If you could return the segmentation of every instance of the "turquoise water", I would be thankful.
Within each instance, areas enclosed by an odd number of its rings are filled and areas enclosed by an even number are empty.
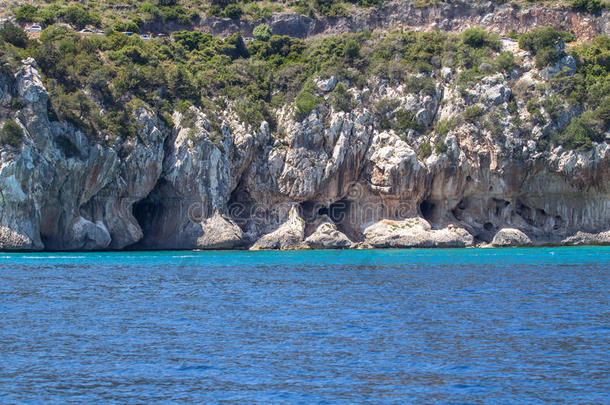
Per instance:
[[[275,252],[194,252],[35,254],[0,254],[0,403],[204,403],[507,403],[610,403],[610,248],[574,248]]]

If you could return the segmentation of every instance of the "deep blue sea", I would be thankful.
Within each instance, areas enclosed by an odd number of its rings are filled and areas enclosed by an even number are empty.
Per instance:
[[[575,248],[267,252],[159,252],[36,254],[0,254],[0,403],[267,403],[516,404],[610,404],[610,248],[579,247]]]

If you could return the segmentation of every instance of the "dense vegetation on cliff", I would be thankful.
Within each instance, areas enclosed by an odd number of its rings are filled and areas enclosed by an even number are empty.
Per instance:
[[[9,24],[0,30],[3,70],[17,67],[22,59],[31,56],[37,61],[50,94],[50,117],[75,123],[99,142],[111,142],[118,134],[124,137],[135,136],[138,127],[130,117],[134,110],[145,103],[169,124],[173,110],[187,112],[190,105],[198,106],[210,116],[220,114],[229,104],[241,120],[255,128],[263,121],[269,122],[273,130],[277,111],[286,105],[294,105],[295,118],[302,119],[323,100],[315,91],[314,78],[336,77],[340,82],[327,101],[334,109],[348,111],[356,105],[348,87],[360,89],[372,85],[371,80],[387,81],[391,85],[404,85],[410,93],[434,93],[434,77],[439,77],[442,67],[459,72],[455,84],[463,93],[483,78],[497,71],[509,76],[519,64],[519,57],[510,51],[503,51],[500,37],[472,27],[460,35],[437,32],[396,32],[373,36],[368,31],[307,40],[276,36],[245,43],[238,33],[225,39],[198,32],[175,32],[172,39],[149,41],[115,32],[104,35],[82,36],[63,25],[53,25],[44,30],[38,39],[29,39],[22,30]],[[545,145],[560,144],[572,148],[589,148],[592,141],[601,141],[610,124],[610,102],[608,98],[610,82],[610,40],[604,35],[589,44],[579,44],[570,50],[577,62],[576,71],[557,74],[549,81],[511,96],[510,105],[516,124],[527,130],[519,115],[518,106],[527,104],[528,120],[537,123],[550,119],[553,129]],[[522,35],[519,41],[521,48],[535,54],[537,67],[541,69],[560,62],[566,55],[563,44],[574,39],[571,35],[543,26]],[[434,127],[421,126],[408,111],[394,111],[393,99],[377,102],[375,112],[381,129],[393,129],[400,134],[412,129],[420,133],[446,133],[456,122],[440,122]],[[494,131],[498,130],[491,113],[473,105],[466,109],[460,119],[489,126]],[[184,125],[193,125],[186,114]],[[10,107],[19,110],[17,102]]]
[[[219,248],[285,249],[303,246],[340,248],[355,247],[471,246],[482,241],[499,245],[542,243],[608,243],[608,173],[610,157],[610,38],[602,36],[586,41],[574,25],[567,26],[573,34],[542,26],[504,38],[480,28],[445,30],[371,30],[299,39],[277,35],[278,24],[251,26],[255,40],[237,34],[216,36],[193,30],[176,30],[169,36],[153,38],[116,32],[80,32],[61,22],[29,34],[9,22],[0,32],[0,249],[26,249]],[[583,17],[564,10],[555,15]]]

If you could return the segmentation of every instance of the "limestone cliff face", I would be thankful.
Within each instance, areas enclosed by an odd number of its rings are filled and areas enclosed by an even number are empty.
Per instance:
[[[277,111],[278,125],[273,131],[265,121],[256,129],[239,122],[230,107],[221,115],[210,115],[194,107],[184,113],[174,112],[172,128],[143,105],[133,112],[133,119],[140,124],[137,138],[93,139],[71,123],[52,121],[47,113],[48,95],[33,60],[26,60],[18,71],[0,77],[0,117],[17,121],[25,132],[22,146],[0,148],[0,250],[185,249],[260,249],[470,246],[482,242],[504,247],[512,245],[609,243],[610,222],[610,144],[603,142],[586,151],[540,148],[554,121],[533,121],[522,102],[516,104],[517,111],[509,111],[510,93],[523,86],[533,86],[545,76],[533,68],[530,56],[522,52],[523,65],[512,73],[490,75],[471,87],[458,90],[454,83],[455,72],[443,70],[439,76],[419,77],[436,83],[432,88],[415,92],[404,85],[395,86],[371,77],[364,89],[349,88],[357,105],[349,112],[335,111],[328,99],[336,80],[320,80],[318,94],[326,100],[301,121],[296,121],[290,104]],[[377,104],[388,99],[393,101],[384,117],[407,111],[420,128],[431,128],[442,119],[457,122],[442,135],[428,131],[382,129]],[[484,113],[476,120],[458,120],[467,108],[478,105]],[[16,96],[24,103],[17,112],[7,108]],[[425,154],[425,144],[434,146]]]
[[[3,92],[8,103],[11,97],[19,96],[26,105],[15,114],[25,133],[24,144],[18,148],[5,148],[1,155],[0,183],[3,196],[1,207],[2,224],[24,240],[22,246],[9,247],[16,249],[92,249],[121,248],[134,243],[142,237],[142,232],[132,213],[132,204],[148,195],[158,180],[162,158],[164,135],[151,115],[142,109],[134,118],[144,124],[139,139],[116,143],[116,147],[107,147],[92,141],[81,131],[72,124],[49,121],[47,110],[48,95],[41,81],[33,60],[27,60],[14,77],[5,77]]]
[[[588,14],[578,13],[566,6],[522,6],[505,3],[461,0],[440,2],[422,7],[411,1],[396,1],[384,2],[380,8],[358,9],[343,17],[312,17],[287,13],[278,13],[266,20],[275,34],[303,38],[313,36],[362,31],[367,28],[371,30],[392,30],[401,27],[405,29],[455,31],[459,32],[468,27],[479,26],[504,34],[512,30],[522,33],[536,26],[551,26],[574,33],[579,39],[591,39],[600,34],[610,34],[610,12],[605,10],[598,14]],[[214,18],[206,18],[201,20],[197,29],[217,35],[230,35],[238,31],[246,36],[250,36],[256,24],[244,21]]]

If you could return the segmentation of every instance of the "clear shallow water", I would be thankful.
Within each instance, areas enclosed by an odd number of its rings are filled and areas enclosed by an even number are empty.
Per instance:
[[[592,403],[610,403],[610,248],[410,250],[315,252],[185,252],[60,254],[0,254],[0,403],[157,403],[161,402],[308,403]]]

